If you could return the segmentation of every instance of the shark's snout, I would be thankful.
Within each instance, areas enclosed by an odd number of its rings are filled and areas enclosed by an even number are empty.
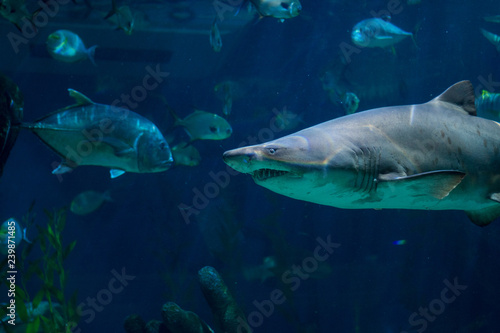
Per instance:
[[[239,148],[227,151],[223,154],[223,158],[224,162],[234,169],[240,172],[244,173],[248,173],[251,171],[250,166],[250,161],[256,157],[256,153],[252,150],[247,148],[248,147]]]
[[[223,154],[223,158],[226,164],[239,172],[250,174],[256,182],[260,182],[286,175],[296,176],[296,174],[292,174],[282,161],[281,162],[276,160],[273,155],[276,154],[279,148],[273,146],[267,147],[261,146],[250,146],[227,151]]]

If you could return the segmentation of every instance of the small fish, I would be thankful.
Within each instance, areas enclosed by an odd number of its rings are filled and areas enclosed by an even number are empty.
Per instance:
[[[171,115],[175,118],[175,126],[182,126],[187,132],[190,135],[191,141],[198,140],[222,140],[228,138],[232,133],[231,125],[223,118],[215,114],[204,111],[198,110],[195,111],[183,119],[182,119],[170,108]]]
[[[263,261],[261,265],[243,267],[243,275],[246,281],[251,281],[258,280],[262,283],[268,279],[276,275],[277,265],[277,259],[273,256],[268,256],[263,259]]]
[[[280,19],[281,21],[298,16],[302,10],[302,6],[299,0],[250,0],[255,7],[257,11],[261,16],[266,17],[272,17]]]
[[[210,34],[210,44],[212,48],[215,52],[220,52],[222,47],[222,42],[221,35],[219,29],[217,25],[217,19],[214,19],[211,29]]]
[[[233,100],[231,94],[227,94],[224,99],[223,113],[226,117],[230,115],[232,111]]]
[[[129,6],[125,6],[117,7],[115,0],[112,0],[112,8],[110,12],[103,18],[116,25],[117,29],[123,30],[127,35],[131,35],[134,27],[135,22],[135,18]]]
[[[356,112],[358,108],[360,100],[359,99],[354,93],[351,92],[347,92],[340,95],[340,102],[346,113],[347,114],[352,114]]]
[[[8,248],[14,248],[14,251],[23,239],[24,240],[29,243],[31,243],[26,236],[26,228],[23,229],[18,221],[13,218],[10,218],[4,222],[0,227],[0,252],[3,256],[9,254]]]
[[[90,191],[85,191],[77,195],[72,201],[70,207],[71,212],[78,215],[86,215],[91,213],[95,211],[101,207],[105,201],[112,201],[109,191],[100,192],[89,190]]]
[[[94,56],[97,45],[95,45],[87,49],[80,37],[76,34],[68,30],[58,30],[49,35],[46,44],[49,54],[55,59],[60,61],[72,63],[82,61],[88,58],[95,66]]]
[[[367,19],[360,22],[355,25],[351,34],[351,37],[354,44],[361,47],[371,47],[369,48],[379,47],[383,48],[390,47],[408,37],[413,37],[412,33],[403,30],[389,22],[388,19],[385,20],[381,18],[370,18],[372,19]]]
[[[500,36],[494,34],[483,29],[481,29],[481,31],[483,35],[489,42],[495,46],[498,52],[500,52]]]
[[[27,23],[31,25],[36,32],[36,27],[33,22],[33,18],[40,12],[41,8],[30,14],[27,8],[24,0],[0,0],[0,15],[15,25],[18,30],[22,31],[21,26]]]
[[[201,156],[198,150],[192,145],[182,142],[173,147],[172,152],[175,165],[194,166],[198,166],[201,160]]]
[[[479,113],[489,113],[498,116],[500,115],[500,93],[493,93],[483,90],[481,96],[475,99],[475,104],[476,108]]]
[[[11,320],[13,320],[15,324],[15,330],[4,331],[3,326],[0,326],[0,333],[9,332],[19,333],[24,332],[28,332],[31,330],[28,325],[33,323],[34,320],[43,316],[47,317],[47,316],[56,314],[57,316],[61,316],[62,310],[60,304],[53,300],[49,303],[48,301],[40,301],[37,307],[33,308],[33,303],[25,303],[26,310],[28,316],[29,322],[25,323],[22,321],[20,316],[16,316],[14,321],[8,313],[5,317],[0,319],[4,325]],[[2,302],[1,306],[4,308],[8,305]]]
[[[299,123],[303,123],[302,115],[299,115],[291,111],[287,111],[286,107],[281,111],[276,110],[278,109],[273,110],[273,111],[276,115],[274,119],[274,124],[278,129],[283,130],[291,130],[295,128],[301,124]]]
[[[496,15],[492,16],[484,17],[484,20],[488,22],[496,23],[500,23],[500,15]]]
[[[111,168],[111,177],[115,178],[127,172],[142,173],[149,173],[166,171],[173,162],[172,155],[167,142],[157,127],[149,120],[129,110],[113,106],[94,103],[87,97],[72,89],[68,89],[71,97],[75,98],[76,104],[67,107],[50,114],[32,123],[21,123],[17,126],[31,130],[37,136],[50,148],[62,158],[62,163],[51,173],[58,174],[68,172],[80,165],[93,165]],[[0,129],[4,125],[0,124]]]
[[[404,240],[401,240],[393,241],[393,244],[396,245],[401,246],[399,245],[404,245],[406,244],[406,240],[402,239]]]
[[[223,101],[224,99],[223,113],[225,116],[229,116],[231,114],[233,102],[233,97],[234,83],[230,81],[224,81],[214,86],[214,91],[221,94]]]

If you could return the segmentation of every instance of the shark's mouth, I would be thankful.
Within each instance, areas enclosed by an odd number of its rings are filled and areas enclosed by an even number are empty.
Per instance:
[[[267,169],[260,169],[252,172],[251,175],[254,179],[261,181],[271,178],[279,177],[291,173],[288,171],[281,170]]]

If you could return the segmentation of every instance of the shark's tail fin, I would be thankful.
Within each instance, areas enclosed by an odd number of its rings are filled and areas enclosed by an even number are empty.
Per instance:
[[[23,113],[23,97],[17,85],[7,77],[1,74],[0,75],[0,177],[2,174],[4,165],[5,165],[10,152],[15,143],[20,129],[19,125],[22,119]]]

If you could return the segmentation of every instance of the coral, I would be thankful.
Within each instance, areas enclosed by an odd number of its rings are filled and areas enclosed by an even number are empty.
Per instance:
[[[128,316],[125,320],[124,327],[126,332],[133,333],[139,333],[144,332],[146,328],[146,324],[144,320],[138,315],[134,314]]]
[[[252,332],[245,320],[245,316],[238,306],[218,272],[212,267],[207,266],[198,271],[198,277],[202,292],[214,315],[214,321],[217,327],[216,331],[211,328],[196,314],[190,311],[184,310],[175,303],[171,302],[165,303],[162,308],[162,315],[163,323],[156,320],[151,321],[147,324],[145,329],[139,330],[132,330],[132,326],[129,322],[131,317],[130,315],[127,319],[124,326],[126,333],[212,333],[216,332],[235,333],[239,332],[238,328],[242,327],[248,332]],[[143,319],[134,317],[134,321],[138,322]]]

